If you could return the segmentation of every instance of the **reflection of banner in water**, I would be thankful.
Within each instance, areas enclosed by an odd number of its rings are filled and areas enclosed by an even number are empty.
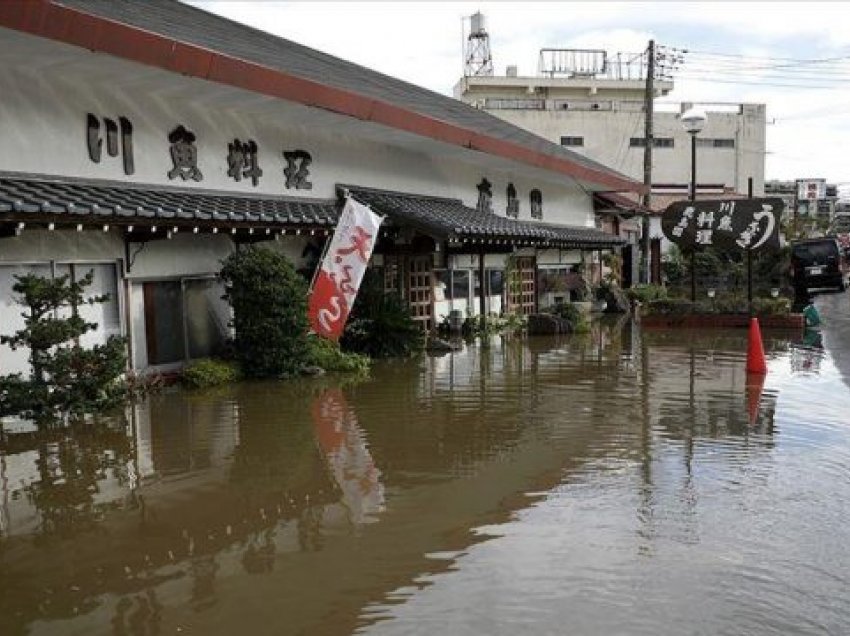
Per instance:
[[[380,481],[380,472],[376,467],[367,447],[364,435],[358,424],[353,410],[348,406],[343,394],[339,389],[328,389],[316,399],[312,407],[312,415],[318,442],[326,457],[334,478],[341,489],[343,503],[348,508],[351,521],[358,524],[375,520],[373,515],[384,510],[384,488]]]

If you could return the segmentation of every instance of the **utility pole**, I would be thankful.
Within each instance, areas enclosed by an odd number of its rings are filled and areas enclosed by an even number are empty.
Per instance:
[[[647,212],[643,216],[642,246],[643,258],[645,259],[644,282],[650,283],[652,279],[650,270],[651,266],[650,249],[650,224],[649,211],[651,207],[652,199],[651,189],[652,185],[652,161],[653,137],[654,101],[654,86],[655,64],[656,57],[654,40],[650,40],[647,49],[647,72],[646,76],[644,108],[645,115],[644,150],[644,180],[645,192],[643,196],[643,205]]]

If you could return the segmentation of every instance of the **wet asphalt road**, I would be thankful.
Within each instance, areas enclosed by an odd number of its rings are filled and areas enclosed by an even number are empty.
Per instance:
[[[825,292],[817,295],[814,300],[823,322],[822,328],[824,343],[824,347],[833,360],[840,371],[845,384],[850,385],[850,291],[839,293]]]

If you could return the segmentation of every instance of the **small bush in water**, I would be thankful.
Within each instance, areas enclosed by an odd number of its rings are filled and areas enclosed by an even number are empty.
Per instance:
[[[345,373],[368,374],[370,366],[370,360],[367,356],[354,353],[344,353],[335,342],[316,336],[309,336],[308,341],[308,363],[321,368],[325,371],[331,373]]]
[[[204,388],[238,381],[242,375],[238,366],[234,363],[220,360],[208,359],[203,359],[191,363],[184,369],[181,377],[184,384],[191,388]]]
[[[559,317],[567,321],[570,325],[573,333],[585,333],[589,331],[589,325],[587,319],[578,306],[572,303],[561,302],[555,305],[552,312]]]

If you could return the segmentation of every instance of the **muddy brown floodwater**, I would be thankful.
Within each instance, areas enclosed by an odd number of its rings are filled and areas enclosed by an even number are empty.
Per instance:
[[[744,371],[745,331],[644,331],[628,320],[595,323],[591,334],[571,338],[494,339],[449,355],[375,364],[370,380],[349,384],[328,378],[286,383],[246,383],[213,392],[165,391],[115,417],[69,429],[35,432],[22,423],[7,422],[0,446],[0,635],[285,634],[842,634],[850,632],[850,391],[836,362],[844,349],[804,346],[799,335],[764,333],[770,371],[763,386],[748,384]]]

